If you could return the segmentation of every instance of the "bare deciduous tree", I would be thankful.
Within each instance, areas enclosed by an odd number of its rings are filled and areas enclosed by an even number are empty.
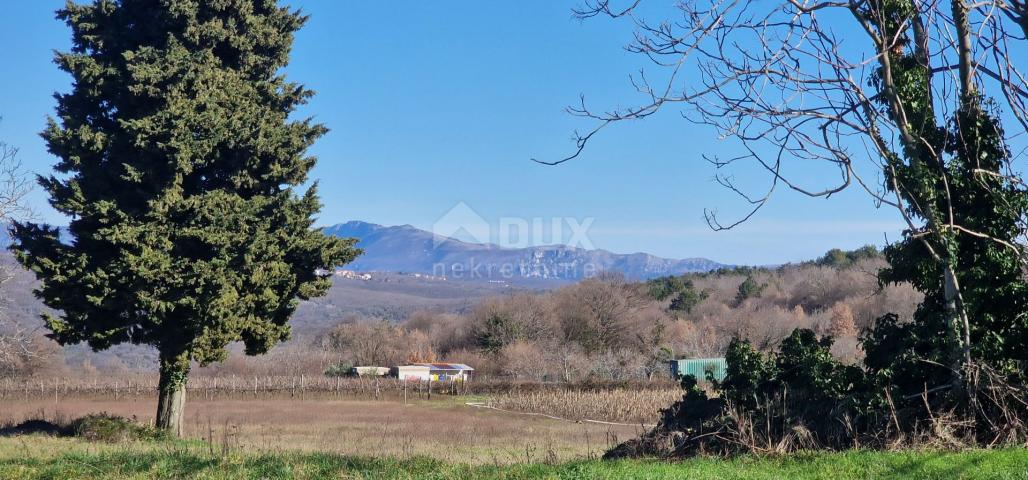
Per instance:
[[[402,332],[395,326],[384,320],[366,319],[355,317],[350,317],[330,332],[327,340],[330,348],[336,351],[348,356],[355,366],[379,366],[397,363],[397,357],[401,354],[396,344]]]
[[[0,377],[31,375],[43,367],[48,359],[53,355],[54,351],[52,343],[33,329],[25,327],[3,316],[0,320]]]
[[[599,131],[615,123],[643,118],[679,105],[686,120],[710,127],[738,151],[733,156],[705,157],[718,171],[716,181],[741,197],[748,207],[740,217],[725,222],[715,211],[704,211],[708,224],[715,230],[729,229],[751,218],[782,187],[813,197],[829,197],[850,187],[865,191],[876,205],[894,207],[910,231],[941,268],[951,332],[965,362],[970,360],[971,328],[954,267],[954,255],[941,248],[959,235],[989,239],[1015,251],[1025,264],[1023,238],[1013,243],[956,220],[948,186],[954,182],[946,168],[931,169],[932,181],[942,185],[943,202],[925,200],[917,185],[905,184],[899,171],[946,164],[948,154],[936,125],[950,125],[962,112],[992,108],[981,93],[991,91],[999,117],[1018,126],[1007,130],[1002,140],[1010,151],[1021,153],[1028,147],[1028,82],[1018,66],[1028,63],[1024,42],[1028,36],[1028,8],[1023,0],[909,0],[898,2],[875,0],[710,0],[677,2],[675,17],[649,22],[643,0],[590,0],[574,13],[581,18],[603,16],[632,23],[637,31],[627,50],[647,57],[656,67],[632,77],[632,84],[644,100],[632,107],[602,112],[588,107],[584,99],[568,112],[597,122],[590,130],[577,136],[575,152],[565,158],[537,163],[556,165],[578,157]],[[722,172],[747,161],[768,174],[767,188],[754,194]],[[976,175],[1000,180],[994,183],[1020,189],[1025,185],[1006,159],[1001,169],[979,168]],[[831,172],[817,177],[825,183],[805,183],[796,170]]]
[[[6,307],[8,302],[6,285],[13,275],[11,264],[3,263],[0,267],[0,376],[32,373],[52,354],[53,350],[46,339],[35,330],[20,324],[9,317]],[[30,189],[30,183],[22,168],[17,149],[0,141],[0,226],[6,234],[12,220],[28,216],[29,212],[24,200]]]

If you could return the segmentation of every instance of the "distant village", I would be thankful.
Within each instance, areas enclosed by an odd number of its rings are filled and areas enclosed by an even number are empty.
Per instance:
[[[372,273],[364,272],[360,272],[352,270],[341,269],[337,269],[333,271],[323,270],[319,270],[319,275],[333,275],[340,278],[352,280],[371,281],[374,277]],[[404,276],[419,279],[437,281],[446,281],[447,278],[433,275],[418,273],[408,273]],[[388,277],[384,281],[389,282]]]
[[[363,273],[350,270],[340,270],[342,269],[334,271],[335,276],[346,279],[369,281],[373,278],[371,273]]]

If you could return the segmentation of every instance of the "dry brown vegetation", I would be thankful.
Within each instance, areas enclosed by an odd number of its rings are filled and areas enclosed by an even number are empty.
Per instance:
[[[58,346],[53,342],[49,340],[38,330],[28,328],[8,318],[0,317],[0,378],[15,376],[31,376],[54,370],[56,364],[52,360],[57,355]]]
[[[688,310],[671,310],[673,299],[655,300],[642,282],[631,282],[614,275],[604,275],[543,293],[519,291],[478,301],[461,314],[431,310],[415,311],[402,321],[348,314],[335,319],[335,326],[318,336],[302,335],[262,356],[246,357],[237,346],[225,362],[193,370],[197,376],[318,376],[334,365],[392,365],[405,362],[438,360],[465,363],[475,367],[477,379],[500,378],[516,381],[558,382],[648,380],[666,377],[668,358],[721,356],[733,335],[745,338],[761,349],[771,350],[795,328],[807,328],[837,337],[833,353],[843,360],[854,362],[861,357],[857,337],[874,319],[890,311],[908,319],[921,297],[907,285],[879,287],[875,272],[885,264],[880,258],[866,258],[840,266],[824,261],[766,269],[741,269],[684,276],[702,298]],[[123,345],[101,363],[93,364],[92,357],[49,355],[7,372],[7,377],[52,377],[63,369],[75,374],[118,376],[154,366],[154,361]],[[741,298],[740,287],[748,280],[759,287],[757,293]],[[36,335],[37,346],[54,347]]]
[[[592,391],[570,390],[539,391],[533,392],[512,391],[490,396],[488,402],[489,406],[504,410],[524,412],[544,412],[549,415],[572,420],[588,420],[652,425],[661,410],[679,399],[682,395],[680,388],[669,388],[659,389],[621,389]]]
[[[346,364],[389,364],[416,359],[442,359],[473,364],[479,376],[539,381],[572,382],[587,379],[618,380],[664,378],[668,358],[722,356],[731,337],[747,338],[760,349],[771,350],[797,327],[837,337],[833,354],[850,363],[859,359],[858,334],[875,319],[890,312],[908,319],[921,297],[907,285],[880,287],[875,273],[885,264],[880,258],[866,258],[837,267],[825,261],[767,269],[742,269],[685,276],[701,298],[689,310],[671,309],[672,298],[658,300],[649,295],[645,284],[627,281],[615,275],[605,275],[542,294],[515,293],[482,301],[464,315],[417,312],[400,325],[357,316],[346,319],[320,341],[319,346]],[[759,287],[747,295],[739,293],[744,281]]]
[[[426,456],[453,462],[484,464],[501,464],[595,458],[615,443],[640,434],[641,427],[568,422],[466,406],[461,398],[439,396],[432,400],[373,400],[320,395],[301,400],[287,396],[206,400],[194,396],[186,415],[185,432],[188,437],[208,440],[216,448],[274,451],[294,450],[404,458]],[[40,418],[62,422],[90,413],[105,412],[147,422],[152,420],[154,395],[135,397],[62,398],[56,402],[52,400],[0,400],[0,423],[15,424],[30,418]]]
[[[636,424],[653,424],[660,410],[681,396],[681,389],[673,382],[594,382],[567,384],[491,380],[463,383],[427,382],[406,382],[393,378],[348,378],[298,375],[294,376],[197,376],[190,379],[187,388],[189,398],[207,401],[273,401],[294,400],[298,409],[309,400],[358,401],[375,401],[413,403],[428,401],[450,404],[472,403],[515,412],[543,415],[571,421],[583,420]],[[138,374],[115,378],[94,378],[18,380],[8,379],[0,381],[0,403],[49,406],[85,400],[116,401],[136,401],[151,397],[157,389],[157,376],[152,374]],[[12,420],[0,412],[0,422]]]

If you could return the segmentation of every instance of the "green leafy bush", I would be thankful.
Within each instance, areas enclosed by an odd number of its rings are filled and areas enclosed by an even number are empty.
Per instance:
[[[119,443],[128,441],[151,440],[160,440],[166,438],[166,433],[151,426],[144,426],[136,423],[132,420],[106,413],[98,413],[85,416],[75,420],[68,427],[68,432],[72,435],[92,442]]]
[[[351,375],[353,365],[349,362],[341,361],[329,366],[324,372],[324,375],[328,377],[345,377]]]

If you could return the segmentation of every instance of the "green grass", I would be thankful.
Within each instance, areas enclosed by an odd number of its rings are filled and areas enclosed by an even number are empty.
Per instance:
[[[450,464],[422,458],[404,460],[291,452],[221,452],[201,442],[140,442],[116,445],[87,443],[80,440],[39,437],[0,438],[0,478],[7,480],[34,479],[152,479],[156,478],[243,479],[311,479],[334,478],[361,479],[621,479],[870,479],[1028,479],[1028,449],[1011,449],[952,453],[924,451],[896,452],[858,452],[797,455],[781,458],[696,459],[675,463],[655,461],[585,461],[554,465],[473,466]]]

